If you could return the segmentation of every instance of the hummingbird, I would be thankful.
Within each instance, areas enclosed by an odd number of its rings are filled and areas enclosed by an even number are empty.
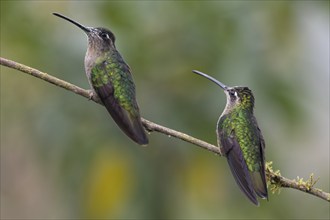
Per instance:
[[[259,204],[257,197],[268,199],[268,195],[267,188],[265,170],[265,142],[254,115],[254,97],[251,90],[247,87],[236,86],[232,87],[227,86],[210,76],[194,69],[193,72],[207,78],[215,83],[223,89],[227,98],[226,106],[218,120],[216,132],[217,134],[217,143],[220,148],[221,155],[226,157],[231,171],[238,186],[251,202],[258,206]]]
[[[125,134],[138,144],[143,145],[148,145],[148,139],[142,124],[139,108],[136,99],[136,92],[130,68],[116,48],[115,43],[115,36],[110,30],[100,27],[95,28],[85,26],[63,15],[56,13],[52,14],[72,23],[84,31],[88,38],[88,46],[84,62],[85,70],[89,83],[92,88],[90,98],[94,97],[98,97],[104,105],[116,123]],[[97,96],[94,96],[96,92]]]

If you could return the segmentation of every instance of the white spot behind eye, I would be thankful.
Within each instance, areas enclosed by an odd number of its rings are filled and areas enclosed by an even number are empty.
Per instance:
[[[236,91],[235,92],[234,94],[237,98],[238,95]]]

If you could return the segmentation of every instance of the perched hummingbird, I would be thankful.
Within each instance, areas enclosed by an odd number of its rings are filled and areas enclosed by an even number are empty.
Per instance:
[[[265,171],[265,143],[253,112],[254,106],[254,97],[251,90],[247,87],[229,87],[210,76],[199,71],[193,70],[193,72],[205,77],[220,86],[224,91],[227,97],[227,101],[226,106],[217,123],[217,139],[221,154],[226,157],[230,168],[236,182],[248,199],[256,205],[260,205],[257,199],[257,196],[268,199]]]
[[[130,68],[115,47],[115,36],[110,30],[103,28],[86,27],[76,22],[69,18],[57,13],[53,13],[53,14],[70,22],[77,26],[85,32],[88,38],[88,48],[85,57],[85,69],[87,77],[92,89],[91,98],[94,92],[96,93],[114,120],[124,133],[137,143],[141,145],[148,145],[148,139],[142,124],[138,105],[136,100],[135,87]]]

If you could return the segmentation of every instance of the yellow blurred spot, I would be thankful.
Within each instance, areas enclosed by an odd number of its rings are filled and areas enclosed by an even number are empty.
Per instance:
[[[182,179],[182,183],[185,189],[185,196],[186,201],[184,203],[189,205],[189,207],[193,207],[192,209],[194,213],[199,212],[208,211],[217,209],[222,204],[218,202],[224,200],[227,194],[227,190],[223,189],[224,187],[224,183],[219,181],[219,175],[221,175],[221,167],[215,166],[208,156],[201,155],[197,155],[193,160],[194,165],[188,166],[187,169],[183,172]],[[220,178],[223,180],[224,178]]]
[[[120,212],[127,204],[131,195],[132,189],[134,186],[134,177],[131,176],[134,175],[133,165],[130,162],[129,155],[125,154],[125,152],[115,151],[111,152],[108,148],[100,151],[98,155],[95,156],[94,163],[92,163],[91,168],[87,177],[85,190],[83,193],[83,202],[84,210],[83,212],[87,218],[109,218],[118,216]]]

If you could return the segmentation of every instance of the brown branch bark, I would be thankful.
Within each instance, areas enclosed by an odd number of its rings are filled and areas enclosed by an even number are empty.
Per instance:
[[[22,64],[0,57],[0,65],[15,69],[43,80],[77,94],[86,98],[90,99],[90,92],[75,85],[62,80],[52,76],[46,73]],[[266,172],[269,182],[279,187],[291,188],[305,192],[330,202],[330,194],[314,187],[313,186],[314,184],[309,185],[305,183],[300,183],[294,180],[287,179],[271,169],[266,169]],[[146,129],[151,132],[154,131],[180,139],[184,141],[195,145],[209,151],[221,155],[218,147],[186,134],[157,124],[146,119],[142,118],[142,121]],[[102,104],[97,98],[93,97],[91,99],[98,104]]]

